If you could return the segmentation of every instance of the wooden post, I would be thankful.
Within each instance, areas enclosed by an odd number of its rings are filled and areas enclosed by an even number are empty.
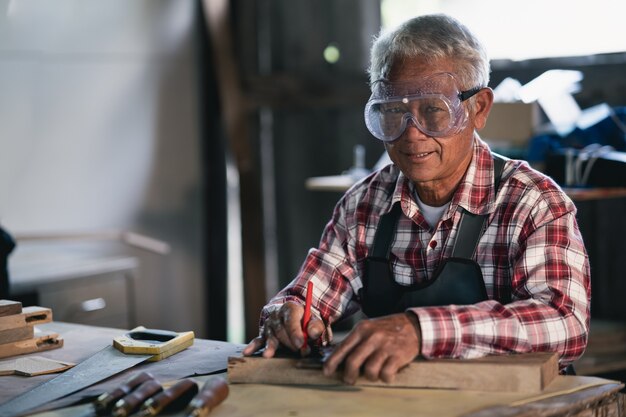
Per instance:
[[[239,171],[240,188],[244,297],[244,302],[246,337],[250,339],[258,334],[258,321],[260,310],[266,302],[263,221],[263,210],[261,190],[261,169],[253,149],[251,132],[248,126],[253,122],[254,108],[241,90],[241,78],[235,60],[233,50],[232,32],[230,27],[229,4],[228,0],[202,0],[203,7],[208,27],[217,77],[222,115],[229,144]]]

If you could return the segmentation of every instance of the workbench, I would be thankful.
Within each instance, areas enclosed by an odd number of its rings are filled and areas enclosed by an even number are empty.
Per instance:
[[[436,416],[440,417],[545,416],[626,416],[624,399],[620,391],[624,386],[621,382],[591,377],[560,376],[555,381],[560,387],[549,387],[543,394],[489,393],[474,391],[341,386],[337,387],[283,386],[248,384],[231,384],[229,397],[211,413],[212,417],[235,416],[295,416],[299,417],[340,416]],[[196,339],[192,347],[162,361],[142,364],[54,403],[59,406],[67,405],[88,397],[94,397],[128,379],[130,374],[143,370],[151,372],[159,381],[166,382],[186,377],[209,378],[205,375],[225,373],[228,356],[240,356],[243,345],[200,339]],[[125,330],[56,322],[40,325],[43,330],[58,332],[65,341],[62,348],[36,354],[62,361],[80,362],[110,344],[113,337],[121,335]],[[56,376],[52,374],[34,377],[0,376],[0,404]],[[542,399],[551,388],[559,394]],[[181,332],[190,329],[173,329]]]

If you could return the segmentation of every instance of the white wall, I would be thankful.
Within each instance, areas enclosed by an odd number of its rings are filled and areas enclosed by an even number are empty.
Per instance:
[[[172,253],[165,258],[128,250],[142,258],[142,272],[139,279],[138,322],[146,326],[195,331],[201,335],[203,330],[202,207],[196,76],[194,0],[0,0],[0,223],[12,233],[54,233],[60,231],[95,231],[105,229],[127,229],[167,241],[172,247]]]

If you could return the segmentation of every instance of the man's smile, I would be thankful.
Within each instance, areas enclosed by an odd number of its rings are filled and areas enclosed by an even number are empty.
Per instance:
[[[434,151],[420,152],[404,151],[399,152],[406,158],[407,158],[413,161],[420,162],[424,160],[435,153]]]

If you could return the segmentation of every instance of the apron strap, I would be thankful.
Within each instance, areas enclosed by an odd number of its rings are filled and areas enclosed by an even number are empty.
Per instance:
[[[391,248],[391,242],[395,234],[398,221],[402,212],[400,203],[396,203],[389,212],[382,216],[381,217],[376,231],[371,255],[370,256],[374,258],[382,258],[389,259],[389,256]]]
[[[489,215],[478,215],[471,213],[464,209],[460,221],[456,240],[455,240],[451,256],[453,257],[471,259],[475,251],[483,229]],[[494,181],[495,193],[497,194],[505,161],[500,155],[492,154],[494,162]]]

